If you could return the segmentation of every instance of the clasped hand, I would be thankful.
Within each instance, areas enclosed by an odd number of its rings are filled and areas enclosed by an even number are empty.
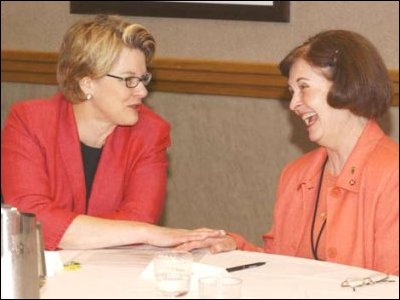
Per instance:
[[[189,241],[182,244],[176,247],[177,250],[181,250],[190,251],[195,249],[204,248],[209,248],[210,252],[213,254],[222,252],[231,251],[236,249],[236,241],[230,236],[225,234],[221,236],[210,236],[206,238],[202,239]]]
[[[205,242],[209,240],[215,239],[222,238],[226,236],[226,232],[223,230],[218,230],[205,228],[201,228],[192,230],[184,229],[178,229],[165,227],[161,227],[152,225],[148,225],[150,230],[146,235],[147,239],[146,243],[156,246],[163,247],[168,247],[182,245],[187,245],[188,251],[192,249],[201,248],[200,244],[196,244],[196,242]]]

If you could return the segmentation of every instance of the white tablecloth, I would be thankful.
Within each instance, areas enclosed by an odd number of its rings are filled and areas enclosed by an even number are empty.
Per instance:
[[[366,277],[375,272],[370,270],[330,263],[292,257],[242,251],[234,251],[215,255],[211,255],[203,251],[194,252],[196,261],[216,266],[228,267],[262,261],[268,262],[263,266],[231,273],[230,274],[243,280],[242,289],[242,298],[346,298],[399,298],[399,277],[391,276],[396,282],[390,283],[384,283],[358,288],[355,292],[350,288],[342,288],[339,284],[348,277]],[[41,298],[161,298],[161,294],[157,290],[154,281],[139,278],[141,273],[152,259],[155,253],[163,249],[146,246],[135,246],[110,249],[78,251],[60,251],[63,262],[74,261],[80,262],[82,268],[75,270],[64,270],[48,278],[45,285],[41,290]],[[184,298],[198,298],[198,290],[191,290]]]

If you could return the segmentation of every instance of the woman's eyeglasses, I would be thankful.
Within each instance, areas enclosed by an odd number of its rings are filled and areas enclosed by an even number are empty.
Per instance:
[[[139,77],[133,76],[125,77],[121,77],[109,74],[105,75],[109,77],[115,78],[121,81],[125,81],[126,87],[129,88],[134,88],[138,86],[141,81],[146,87],[149,84],[152,78],[152,74],[151,73],[147,73]]]
[[[395,282],[395,280],[391,280],[388,274],[380,273],[376,273],[364,278],[349,278],[344,281],[341,283],[341,287],[349,287],[353,289],[355,292],[357,287],[358,288],[363,286],[372,285],[379,283],[388,282]]]

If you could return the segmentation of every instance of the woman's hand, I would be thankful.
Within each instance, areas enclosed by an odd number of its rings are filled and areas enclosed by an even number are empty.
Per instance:
[[[167,247],[174,246],[182,244],[188,244],[188,245],[192,242],[201,241],[206,239],[219,238],[224,237],[226,234],[224,230],[217,230],[205,228],[201,228],[193,230],[181,229],[177,229],[165,227],[156,226],[152,226],[148,228],[147,234],[145,234],[146,238],[146,243],[156,246],[163,247]]]
[[[182,250],[189,251],[200,248],[209,248],[210,252],[214,254],[216,253],[230,251],[235,250],[237,247],[235,240],[229,235],[225,235],[220,237],[209,237],[205,239],[201,240],[191,241],[185,243],[175,248],[178,250]]]

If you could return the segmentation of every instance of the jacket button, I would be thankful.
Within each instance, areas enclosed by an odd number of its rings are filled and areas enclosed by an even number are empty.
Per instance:
[[[337,254],[337,249],[334,247],[330,247],[329,249],[328,247],[327,254],[329,258],[336,258]]]
[[[324,221],[327,217],[327,212],[323,212],[319,214],[320,219]]]
[[[340,188],[336,187],[332,189],[331,192],[332,196],[336,198],[339,197],[341,190]]]

